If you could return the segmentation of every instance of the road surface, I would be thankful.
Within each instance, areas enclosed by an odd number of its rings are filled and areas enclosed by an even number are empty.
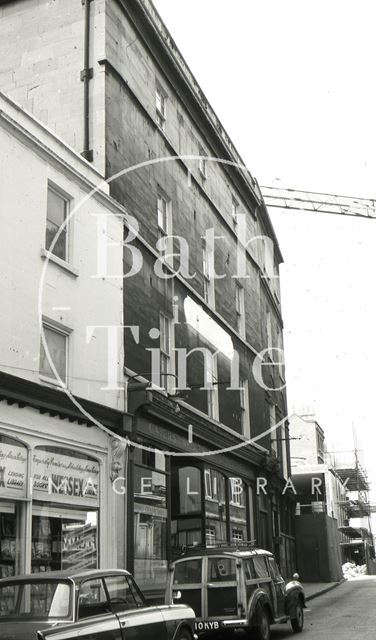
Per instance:
[[[285,640],[293,638],[299,640],[376,640],[376,576],[372,576],[345,582],[331,591],[308,602],[305,612],[305,625],[302,634],[292,634],[290,624],[272,626],[271,640]]]

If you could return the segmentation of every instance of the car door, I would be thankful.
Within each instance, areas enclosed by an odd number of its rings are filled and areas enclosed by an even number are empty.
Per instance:
[[[270,556],[268,559],[270,571],[273,587],[274,587],[275,605],[277,616],[283,616],[285,613],[285,601],[286,595],[285,582],[283,578],[280,573],[277,563],[275,559]]]
[[[237,578],[237,573],[236,558],[228,556],[209,556],[207,559],[207,575],[206,579],[207,601],[207,618],[225,618],[227,619],[236,618],[238,614],[238,588],[240,588],[240,582]]]
[[[78,624],[75,625],[76,633],[75,637],[85,640],[123,640],[119,619],[112,610],[102,578],[91,578],[81,583],[79,587],[77,605],[77,620]]]
[[[118,574],[105,576],[104,580],[111,608],[118,618],[122,635],[122,640],[167,640],[167,627],[163,616],[159,608],[155,606],[147,606],[144,599],[135,582],[131,576]]]
[[[171,583],[171,600],[176,603],[188,605],[194,610],[195,614],[198,619],[204,616],[203,597],[203,585],[202,569],[203,563],[202,558],[197,557],[175,562],[173,572]],[[181,599],[174,601],[174,594],[180,591],[181,595]]]

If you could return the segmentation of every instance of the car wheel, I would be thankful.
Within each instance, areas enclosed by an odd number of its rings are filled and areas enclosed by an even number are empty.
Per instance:
[[[179,632],[179,633],[176,640],[192,640],[192,636],[190,632],[186,629],[184,629]]]
[[[304,622],[304,616],[303,607],[300,601],[296,604],[295,617],[291,619],[291,625],[294,632],[297,633],[301,632],[303,630]]]
[[[257,612],[257,625],[252,627],[252,637],[256,640],[270,640],[270,621],[268,612],[265,607],[259,607],[259,610]]]

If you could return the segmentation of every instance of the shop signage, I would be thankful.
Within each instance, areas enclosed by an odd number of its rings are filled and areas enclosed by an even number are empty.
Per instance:
[[[40,450],[36,450],[33,454],[33,492],[34,498],[39,499],[53,501],[57,499],[60,503],[62,496],[77,503],[95,505],[99,502],[99,462],[83,459],[66,454]]]
[[[17,497],[22,498],[26,496],[27,460],[27,448],[16,443],[5,442],[0,440],[0,496],[13,497]]]

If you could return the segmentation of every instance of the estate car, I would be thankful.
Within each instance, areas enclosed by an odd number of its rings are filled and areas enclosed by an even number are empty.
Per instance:
[[[147,606],[143,596],[131,575],[125,570],[91,570],[74,573],[70,572],[59,572],[39,573],[17,578],[0,579],[0,640],[67,640],[79,638],[90,640],[194,640],[194,612],[190,607],[182,604],[165,606]]]
[[[196,615],[195,631],[198,635],[227,630],[244,629],[259,640],[270,640],[270,624],[290,622],[294,632],[299,632],[303,630],[305,599],[304,590],[296,574],[293,580],[286,584],[280,572],[273,554],[262,549],[246,548],[217,548],[200,549],[192,548],[171,564],[166,595],[166,602],[182,602],[192,607]]]

